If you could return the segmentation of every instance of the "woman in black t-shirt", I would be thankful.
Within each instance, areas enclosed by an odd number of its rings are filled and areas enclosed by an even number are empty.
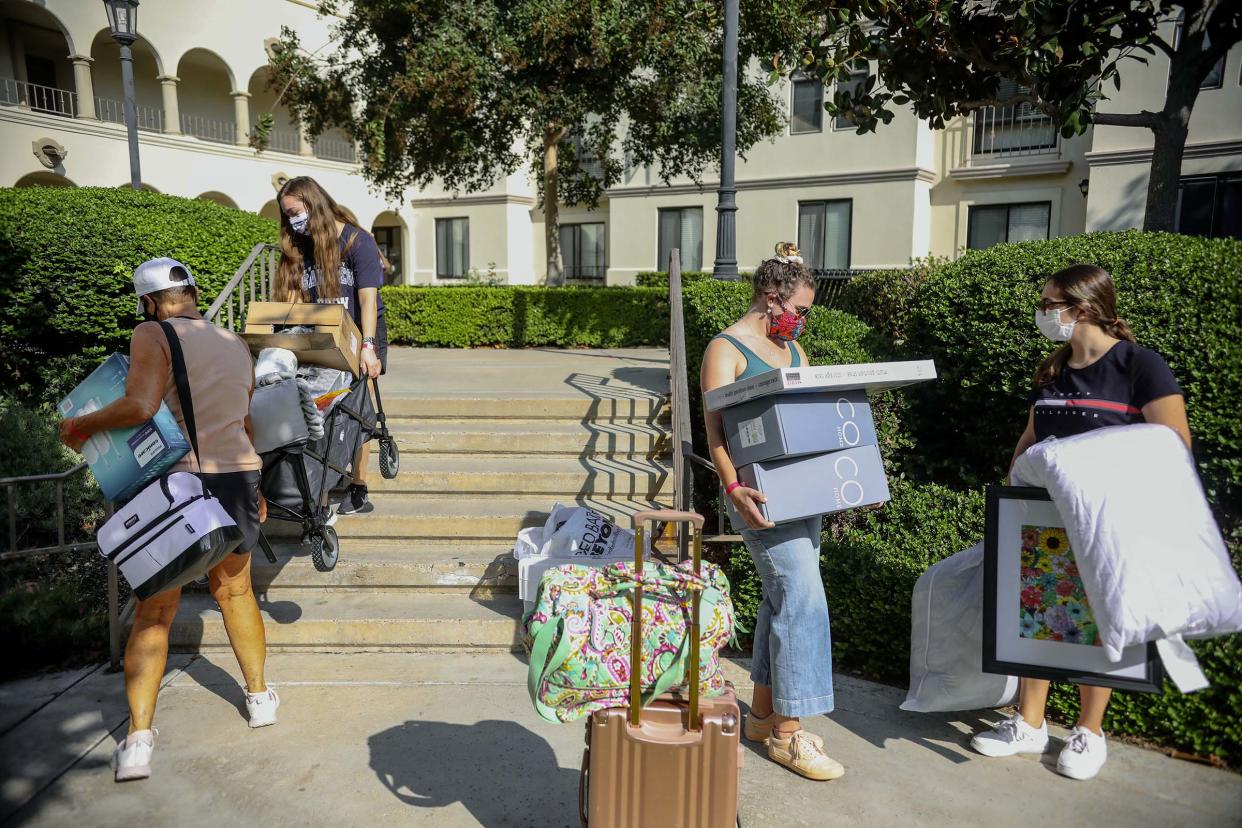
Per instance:
[[[1077,264],[1056,273],[1046,282],[1035,318],[1036,325],[1047,338],[1064,343],[1041,365],[1035,375],[1027,426],[1016,446],[1011,463],[1035,443],[1050,438],[1064,438],[1099,428],[1145,422],[1168,425],[1190,446],[1190,435],[1182,391],[1162,356],[1137,344],[1126,322],[1117,317],[1114,285],[1109,273],[1095,265]],[[1047,680],[1021,678],[1019,713],[974,737],[971,747],[988,756],[1008,756],[1023,753],[1043,753],[1049,738],[1044,716],[1049,687]],[[1057,771],[1074,779],[1090,779],[1098,773],[1108,755],[1101,724],[1112,691],[1108,688],[1080,686],[1081,709],[1079,718],[1058,759]]]
[[[282,252],[273,292],[275,301],[294,302],[337,303],[344,305],[353,318],[363,337],[360,361],[362,372],[373,380],[386,371],[387,340],[383,301],[379,290],[384,284],[384,266],[374,238],[360,226],[351,212],[337,203],[313,178],[302,176],[288,180],[278,194],[281,217],[280,243]],[[374,510],[368,496],[366,480],[368,447],[363,443],[353,465],[353,480],[345,499],[337,508],[340,514],[366,513]]]

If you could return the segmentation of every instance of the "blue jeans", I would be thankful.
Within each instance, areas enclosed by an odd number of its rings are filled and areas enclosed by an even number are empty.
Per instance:
[[[751,678],[755,683],[772,687],[774,711],[783,716],[800,717],[830,712],[834,709],[830,628],[828,606],[819,566],[822,516],[810,518],[756,531],[745,528],[740,531],[761,579],[763,596],[755,626]]]

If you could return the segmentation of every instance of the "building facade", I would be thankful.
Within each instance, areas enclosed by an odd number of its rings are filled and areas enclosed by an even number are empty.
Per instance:
[[[796,240],[814,268],[825,271],[900,267],[921,256],[955,256],[968,247],[1142,225],[1151,133],[1135,128],[1102,127],[1062,140],[1048,119],[1023,104],[991,107],[935,131],[907,111],[866,136],[821,110],[827,90],[811,79],[774,86],[791,115],[784,134],[751,149],[737,165],[739,265],[751,269],[781,240]],[[544,218],[528,171],[501,178],[486,192],[460,195],[431,187],[391,204],[359,176],[354,146],[342,135],[324,134],[312,143],[277,103],[267,83],[267,44],[287,25],[312,49],[329,42],[331,25],[308,0],[189,0],[141,4],[134,58],[143,186],[160,192],[199,197],[275,218],[279,183],[295,175],[313,175],[375,235],[392,263],[394,283],[450,283],[473,277],[516,284],[539,283],[545,268]],[[129,177],[118,50],[108,31],[103,5],[95,0],[0,0],[0,140],[8,150],[0,159],[0,185],[124,186]],[[632,168],[595,209],[562,206],[560,237],[568,275],[576,280],[629,284],[639,272],[663,269],[670,248],[680,248],[685,269],[710,269],[715,247],[715,181],[674,180],[666,186],[652,169]],[[1178,220],[1187,233],[1236,234],[1242,204],[1242,45],[1230,52],[1201,94],[1192,117]],[[1146,66],[1131,62],[1107,110],[1131,111],[1161,106],[1168,64],[1158,55]],[[268,112],[276,118],[269,148],[260,154],[248,145],[251,125]],[[861,69],[850,83],[866,81]]]

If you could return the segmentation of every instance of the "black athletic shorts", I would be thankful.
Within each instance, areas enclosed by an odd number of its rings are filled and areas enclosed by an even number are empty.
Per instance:
[[[204,473],[200,476],[204,484],[214,497],[218,498],[225,510],[234,521],[243,534],[242,542],[235,551],[236,555],[254,551],[257,547],[260,528],[259,513],[259,493],[260,471],[243,471],[238,472],[211,474]]]

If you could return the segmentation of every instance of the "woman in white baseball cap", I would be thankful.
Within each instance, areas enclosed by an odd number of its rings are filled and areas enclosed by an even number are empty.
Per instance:
[[[250,553],[256,544],[265,506],[258,489],[262,462],[253,447],[248,405],[253,388],[253,368],[249,349],[238,336],[205,320],[198,310],[198,291],[189,268],[171,257],[147,261],[134,271],[133,282],[144,321],[135,328],[130,345],[131,364],[124,397],[95,412],[61,421],[61,440],[76,451],[95,433],[139,424],[150,420],[164,401],[186,430],[173,377],[168,341],[158,323],[168,321],[182,345],[191,390],[200,455],[190,452],[173,471],[200,472],[204,483],[242,530],[244,539],[236,552],[209,572],[209,588],[220,606],[226,630],[246,682],[246,703],[252,728],[275,723],[279,698],[264,682],[265,629],[251,585]],[[117,747],[111,762],[118,782],[149,777],[156,735],[152,720],[168,654],[169,630],[179,606],[180,590],[175,588],[138,603],[125,654],[126,691],[131,715],[129,734]]]

